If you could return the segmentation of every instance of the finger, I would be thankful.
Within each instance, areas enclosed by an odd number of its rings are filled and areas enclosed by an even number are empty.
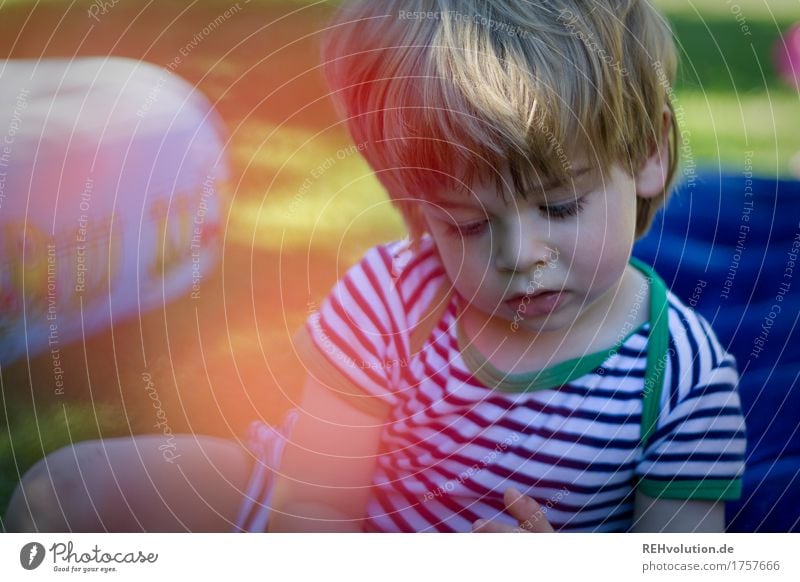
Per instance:
[[[509,525],[494,521],[479,519],[474,522],[472,528],[473,533],[530,533],[519,527],[514,527]]]
[[[555,532],[547,519],[544,512],[538,503],[532,497],[523,495],[513,488],[509,488],[505,491],[504,500],[510,514],[519,521],[521,529],[531,532],[544,533]]]

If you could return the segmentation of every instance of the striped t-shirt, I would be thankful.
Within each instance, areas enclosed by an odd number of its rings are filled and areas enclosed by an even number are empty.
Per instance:
[[[650,319],[611,348],[526,374],[506,374],[490,365],[465,338],[458,316],[463,300],[452,288],[429,236],[414,253],[406,240],[376,246],[348,271],[294,337],[308,372],[351,404],[386,419],[364,531],[469,532],[475,519],[491,519],[517,526],[517,521],[504,510],[503,493],[510,486],[538,500],[556,531],[627,531],[633,524],[635,489],[656,498],[720,500],[740,497],[745,448],[745,428],[738,394],[736,360],[720,346],[707,321],[680,302],[650,268],[634,259],[630,262],[649,278],[651,291]]]

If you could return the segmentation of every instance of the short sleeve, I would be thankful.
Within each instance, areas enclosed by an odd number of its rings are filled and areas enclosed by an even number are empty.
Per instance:
[[[380,245],[369,250],[359,262],[348,270],[316,310],[312,303],[306,323],[292,336],[296,351],[308,373],[357,408],[376,416],[385,416],[397,402],[397,391],[402,370],[408,365],[408,337],[402,300],[395,284],[392,249],[389,245]]]
[[[706,500],[734,500],[741,496],[746,444],[746,431],[738,389],[739,377],[735,358],[721,347],[707,322],[697,314],[670,313],[671,337],[665,358],[667,363],[663,389],[660,395],[658,421],[645,445],[637,467],[640,491],[655,498]]]

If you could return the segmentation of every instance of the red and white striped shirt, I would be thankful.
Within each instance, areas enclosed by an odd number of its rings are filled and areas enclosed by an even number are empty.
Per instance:
[[[431,238],[426,237],[415,254],[406,240],[375,246],[341,279],[296,335],[297,348],[310,373],[351,404],[386,419],[365,526],[366,531],[467,532],[479,517],[518,525],[504,509],[503,491],[510,486],[537,499],[556,531],[626,531],[632,526],[634,493],[638,487],[650,496],[683,499],[734,499],[740,496],[745,448],[745,429],[737,387],[736,359],[722,348],[707,322],[670,293],[652,269],[631,260],[651,281],[651,314],[666,313],[663,355],[648,359],[654,318],[608,349],[527,374],[504,374],[485,361],[466,340],[459,323],[460,296],[452,290]],[[647,413],[646,393],[651,400],[653,429],[643,439],[643,413]],[[648,378],[659,378],[659,385],[648,389]]]

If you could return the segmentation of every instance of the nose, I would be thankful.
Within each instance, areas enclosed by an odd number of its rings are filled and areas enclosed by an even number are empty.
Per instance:
[[[548,234],[549,228],[547,224],[531,220],[523,216],[519,216],[504,226],[492,237],[496,267],[502,271],[527,274],[536,269],[542,269],[553,263],[558,255],[557,249],[550,243]]]

